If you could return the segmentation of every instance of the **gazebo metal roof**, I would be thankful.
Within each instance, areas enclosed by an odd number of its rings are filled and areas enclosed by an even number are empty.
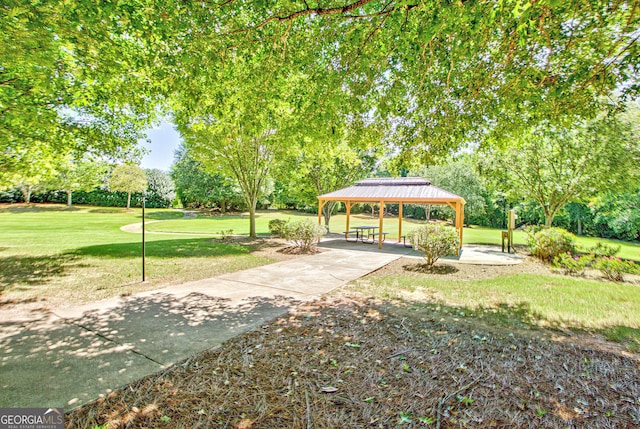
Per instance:
[[[382,199],[386,202],[396,202],[403,201],[410,202],[427,203],[430,201],[436,201],[441,204],[444,201],[465,201],[462,197],[442,189],[433,185],[426,179],[418,177],[405,177],[401,178],[375,178],[362,180],[349,187],[345,188],[319,196],[318,198],[327,201],[331,200],[350,201],[371,201],[378,202]]]
[[[382,231],[383,223],[383,208],[385,204],[399,204],[398,242],[402,233],[402,210],[403,204],[423,204],[448,205],[456,211],[455,225],[459,232],[461,248],[465,200],[461,197],[431,184],[429,180],[419,177],[403,177],[401,178],[371,178],[360,181],[349,187],[318,196],[319,203],[318,220],[320,224],[322,208],[327,201],[340,201],[345,202],[347,214],[347,234],[349,229],[349,219],[351,206],[355,203],[377,203],[381,205],[379,224],[380,231]],[[379,234],[379,248],[382,244],[382,234]]]

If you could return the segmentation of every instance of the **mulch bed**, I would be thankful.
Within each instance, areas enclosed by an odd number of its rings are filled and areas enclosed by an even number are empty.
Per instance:
[[[67,428],[92,428],[96,426],[138,428],[390,428],[394,427],[499,428],[531,427],[540,428],[588,427],[597,428],[627,428],[640,426],[640,363],[638,357],[555,340],[550,332],[535,329],[525,335],[483,325],[478,319],[386,302],[335,297],[299,307],[296,311],[224,344],[221,348],[194,356],[162,372],[149,376],[67,414]]]

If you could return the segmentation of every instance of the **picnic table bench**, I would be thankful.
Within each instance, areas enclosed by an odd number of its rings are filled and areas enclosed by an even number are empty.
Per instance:
[[[386,238],[387,232],[377,233],[374,232],[370,234],[371,240],[371,242],[367,241],[368,244],[372,244],[376,241],[376,237],[382,234],[383,238],[382,237],[382,242],[384,242]]]
[[[349,242],[357,242],[359,239],[359,231],[355,230],[350,230],[352,231],[346,231],[344,232],[345,236],[345,240]],[[355,233],[355,240],[351,240],[350,237],[354,235]]]

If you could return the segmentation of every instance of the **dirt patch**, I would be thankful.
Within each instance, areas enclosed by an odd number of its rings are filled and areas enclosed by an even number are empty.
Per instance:
[[[255,239],[243,238],[239,238],[231,241],[231,242],[251,247],[253,255],[273,259],[277,261],[288,260],[298,257],[321,253],[323,250],[314,247],[308,252],[303,252],[299,247],[290,246],[286,240],[278,238],[259,238]]]
[[[403,265],[403,270],[411,272],[417,272],[425,274],[451,274],[455,273],[459,271],[459,269],[452,265],[442,264],[428,266],[427,264],[413,263],[409,264]]]
[[[284,254],[295,255],[311,255],[318,254],[323,251],[316,247],[315,246],[310,248],[305,249],[300,247],[292,246],[287,246],[277,251]]]
[[[294,312],[226,343],[218,349],[194,356],[163,372],[149,376],[69,413],[67,419],[67,428],[116,427],[338,428],[440,427],[445,428],[528,427],[547,428],[570,427],[635,427],[640,424],[640,363],[635,355],[631,357],[555,339],[555,335],[543,330],[532,330],[528,336],[489,329],[478,319],[464,318],[456,322],[445,316],[447,309],[427,310],[386,302],[358,300],[344,297],[328,299],[300,307]]]

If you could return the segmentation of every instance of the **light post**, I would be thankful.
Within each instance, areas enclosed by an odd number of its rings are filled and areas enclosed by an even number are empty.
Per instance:
[[[146,197],[143,193],[142,217],[142,282],[146,281],[145,274],[145,211]]]

